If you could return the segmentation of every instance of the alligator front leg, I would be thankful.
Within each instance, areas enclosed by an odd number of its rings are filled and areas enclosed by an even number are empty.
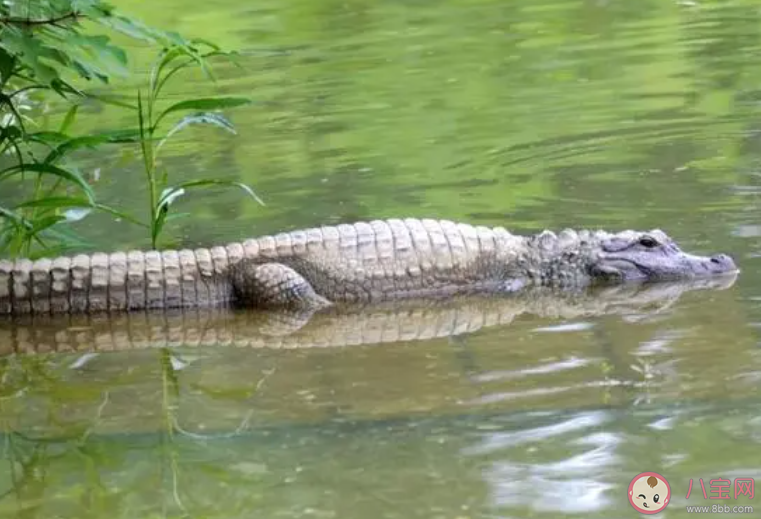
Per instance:
[[[231,272],[231,279],[236,303],[242,306],[262,308],[313,309],[322,308],[333,305],[330,301],[315,292],[311,284],[300,274],[290,267],[276,262],[264,262],[244,260],[234,266]]]

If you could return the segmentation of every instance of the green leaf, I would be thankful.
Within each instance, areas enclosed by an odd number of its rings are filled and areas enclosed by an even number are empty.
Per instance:
[[[134,217],[129,214],[104,204],[97,203],[93,206],[97,209],[109,213],[118,218],[123,219],[132,223],[138,225],[142,227],[149,228],[150,226],[140,221]]]
[[[27,141],[40,143],[50,147],[70,139],[68,135],[59,132],[49,131],[27,133],[25,137]]]
[[[0,136],[3,140],[7,139],[12,140],[16,140],[21,138],[23,134],[22,130],[18,126],[14,125],[4,127],[0,127]]]
[[[185,48],[176,46],[162,51],[156,64],[152,67],[150,79],[150,89],[154,98],[156,98],[160,89],[160,85],[164,83],[160,79],[162,71],[176,58],[187,55]]]
[[[158,98],[159,94],[163,87],[170,78],[178,72],[194,63],[201,67],[204,73],[209,79],[215,80],[211,69],[208,65],[208,58],[218,56],[228,57],[232,61],[232,53],[222,51],[216,46],[210,42],[203,40],[194,40],[193,44],[199,44],[211,47],[213,50],[204,54],[200,54],[196,49],[186,46],[173,49],[175,51],[171,57],[166,62],[160,61],[160,69],[154,68],[152,72],[151,85],[154,98]],[[169,62],[180,56],[184,56],[189,59],[175,66],[167,73],[160,77],[161,69],[165,68]]]
[[[231,122],[221,114],[210,112],[202,112],[183,117],[167,134],[159,143],[156,147],[156,153],[163,146],[165,142],[175,134],[186,127],[195,124],[210,124],[221,128],[233,134],[237,133]]]
[[[155,244],[165,224],[168,219],[169,207],[174,201],[185,193],[185,189],[181,188],[172,187],[163,190],[156,207],[155,214],[155,219],[152,226],[152,243]]]
[[[236,187],[242,190],[262,206],[266,205],[260,197],[247,185],[236,181],[221,179],[197,179],[199,180],[194,180],[183,182],[169,189],[172,190],[185,190],[189,188],[218,186]],[[177,198],[175,196],[172,201]]]
[[[57,78],[50,82],[50,87],[62,97],[66,98],[68,93],[80,97],[85,97],[86,95],[84,92],[76,88],[67,82]]]
[[[80,221],[92,212],[92,208],[82,207],[76,207],[64,211],[63,216],[66,222],[73,222]]]
[[[106,17],[110,15],[112,8],[107,4],[102,3],[97,0],[69,0],[71,10],[78,13],[89,16],[94,19],[99,19],[102,17]]]
[[[106,132],[99,134],[78,137],[70,139],[62,143],[49,153],[43,162],[49,164],[54,162],[66,154],[74,150],[85,147],[93,147],[105,143],[129,143],[138,142],[140,133],[136,130],[122,130],[114,132]]]
[[[156,41],[164,38],[161,32],[147,26],[136,20],[133,20],[121,15],[114,15],[98,19],[99,23],[132,38],[143,40],[150,43],[156,43]]]
[[[168,204],[162,204],[160,203],[157,211],[156,212],[156,216],[152,226],[151,225],[152,243],[155,245],[166,221],[167,216],[168,212]]]
[[[163,190],[158,202],[158,208],[171,205],[174,201],[185,193],[185,191],[183,188],[179,188],[171,187]]]
[[[194,45],[204,45],[216,52],[221,52],[221,47],[211,41],[207,39],[201,38],[193,38],[191,43]]]
[[[156,83],[152,85],[153,96],[155,100],[160,96],[160,92],[165,84],[169,81],[170,78],[183,69],[188,67],[194,63],[200,64],[201,60],[191,54],[189,58],[183,62],[175,66],[162,77],[156,77]],[[183,55],[188,56],[185,52]]]
[[[101,24],[130,37],[143,40],[152,43],[158,42],[167,47],[174,45],[188,45],[188,42],[177,33],[169,31],[164,31],[150,27],[137,20],[128,18],[118,14],[111,14],[110,16],[98,18],[97,21]]]
[[[56,247],[47,247],[44,253],[46,255],[62,253],[72,249],[82,250],[94,246],[91,242],[85,239],[74,231],[70,226],[59,226],[46,230],[46,234],[52,238],[63,243]]]
[[[192,213],[188,212],[183,212],[181,213],[175,213],[167,216],[166,219],[167,222],[187,217],[192,215]]]
[[[14,174],[22,174],[26,172],[36,172],[36,173],[53,175],[77,185],[82,189],[90,200],[94,200],[94,194],[91,187],[87,183],[77,172],[67,170],[50,164],[38,163],[30,163],[28,164],[18,164],[0,171],[0,180]]]
[[[186,110],[211,110],[228,108],[251,104],[250,98],[234,97],[221,97],[219,98],[205,98],[181,101],[165,109],[157,119],[154,127],[158,126],[159,122],[166,116],[174,112]]]
[[[2,48],[0,48],[0,85],[4,85],[8,80],[11,76],[15,63],[15,59]]]
[[[116,74],[123,76],[127,76],[127,56],[124,50],[110,43],[110,39],[104,35],[69,34],[65,40],[67,53],[85,66],[104,75]]]
[[[21,30],[16,27],[6,25],[3,31],[3,47],[18,59],[24,67],[28,69],[33,75],[35,80],[43,84],[50,84],[53,80],[58,79],[58,72],[50,66],[44,63],[43,58],[50,58],[50,50],[45,47],[39,38],[35,38],[31,32]]]
[[[16,208],[36,208],[40,207],[45,208],[85,207],[93,207],[92,201],[86,198],[61,196],[57,197],[46,197],[23,202],[17,205]]]
[[[4,218],[8,220],[16,226],[26,228],[27,230],[32,228],[32,224],[26,219],[12,210],[0,206],[0,217]]]
[[[36,234],[45,229],[47,229],[60,222],[66,220],[66,217],[59,215],[51,215],[34,220],[32,229],[30,230],[30,234]]]
[[[186,182],[164,189],[156,205],[155,212],[155,219],[152,225],[152,243],[155,244],[165,224],[169,219],[169,208],[177,199],[185,194],[187,188],[219,186],[237,187],[241,189],[262,205],[266,205],[264,203],[249,186],[239,182],[219,179],[200,179]]]
[[[75,119],[80,106],[79,104],[73,104],[69,109],[66,114],[59,130],[61,134],[62,133],[66,133],[69,129],[73,123]]]
[[[75,30],[58,31],[44,34],[49,37],[39,38],[44,42],[40,54],[68,69],[76,71],[80,76],[89,79],[96,77],[107,84],[111,75],[127,76],[126,61],[126,54],[124,50],[110,43],[108,36],[98,34],[94,35],[82,34]]]
[[[141,91],[138,89],[138,118],[140,143],[145,171],[149,184],[151,200],[150,201],[151,205],[155,204],[154,192],[155,186],[154,167],[152,135],[150,133],[151,129],[146,127],[145,116],[143,108],[142,97]]]

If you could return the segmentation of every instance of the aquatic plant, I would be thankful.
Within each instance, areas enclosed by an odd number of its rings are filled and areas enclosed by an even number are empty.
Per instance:
[[[226,179],[203,178],[170,185],[168,172],[157,160],[160,149],[172,136],[190,125],[212,125],[235,134],[233,124],[217,110],[244,105],[250,100],[240,97],[192,98],[174,102],[160,110],[162,91],[173,77],[188,67],[200,67],[209,79],[214,78],[209,60],[217,58],[233,59],[235,54],[223,51],[213,43],[200,39],[186,39],[178,34],[153,28],[117,12],[99,0],[64,0],[56,2],[5,2],[0,5],[0,191],[6,195],[0,205],[0,255],[37,257],[81,246],[82,240],[68,224],[82,219],[94,211],[103,211],[147,229],[152,247],[156,247],[168,218],[171,204],[191,188],[207,188],[221,185],[241,188],[256,201],[262,202],[248,185]],[[110,145],[138,146],[147,185],[149,211],[147,218],[99,202],[93,184],[79,169],[72,153],[83,148],[99,151]],[[145,96],[139,88],[135,98],[97,92],[81,85],[93,80],[108,86],[113,79],[129,77],[127,52],[104,34],[93,34],[96,26],[145,42],[160,49]],[[113,105],[135,114],[135,126],[79,135],[75,132],[77,117],[84,103]],[[45,111],[51,101],[65,102],[69,105],[60,123],[53,128]],[[160,132],[162,124],[181,116],[164,134]]]

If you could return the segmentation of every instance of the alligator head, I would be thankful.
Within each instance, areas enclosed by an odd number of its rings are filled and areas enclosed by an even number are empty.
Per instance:
[[[679,247],[667,234],[660,230],[654,230],[649,232],[624,231],[619,233],[600,236],[597,246],[597,253],[593,254],[589,272],[595,281],[611,281],[618,282],[674,280],[698,278],[737,273],[739,270],[731,257],[724,254],[709,256],[702,256],[685,253]]]

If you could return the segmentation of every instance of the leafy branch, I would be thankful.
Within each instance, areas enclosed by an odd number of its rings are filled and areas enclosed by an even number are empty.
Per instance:
[[[197,42],[202,46],[208,46],[212,50],[202,54],[196,47],[174,46],[163,50],[151,71],[149,89],[144,101],[143,92],[138,91],[137,99],[139,138],[145,176],[149,189],[151,244],[153,248],[157,247],[158,240],[169,215],[170,206],[190,188],[220,186],[235,187],[240,189],[258,203],[265,205],[251,187],[233,180],[210,178],[192,180],[172,186],[168,185],[168,173],[159,170],[158,154],[167,141],[180,131],[192,125],[212,125],[231,133],[236,134],[233,124],[223,115],[215,110],[241,106],[251,103],[249,99],[241,97],[224,97],[189,99],[174,103],[159,112],[158,105],[162,90],[170,79],[183,70],[194,65],[200,67],[209,78],[213,77],[207,58],[214,56],[232,56],[207,42]],[[179,120],[159,139],[159,125],[171,114],[190,112]]]
[[[250,187],[232,179],[208,178],[169,184],[167,173],[158,157],[168,141],[189,126],[200,125],[214,126],[232,134],[236,133],[234,126],[219,110],[250,104],[249,98],[221,97],[189,99],[161,107],[162,94],[172,79],[188,67],[199,67],[209,79],[214,79],[209,59],[220,57],[231,59],[233,55],[204,40],[187,40],[174,33],[161,31],[119,14],[100,0],[60,0],[54,5],[45,3],[25,4],[23,13],[12,12],[15,4],[0,3],[0,160],[12,162],[0,171],[0,186],[13,181],[20,185],[32,185],[29,198],[11,197],[12,205],[4,206],[0,201],[0,251],[13,256],[34,257],[82,244],[66,225],[80,220],[97,210],[149,229],[151,246],[156,247],[173,203],[190,190],[223,186],[238,188],[258,203],[264,204]],[[105,145],[138,145],[149,194],[149,219],[140,218],[98,202],[90,182],[80,173],[72,159],[74,153],[84,148],[98,150]],[[152,69],[147,90],[137,91],[136,104],[115,95],[90,93],[76,86],[77,80],[97,79],[107,84],[113,76],[127,76],[126,52],[111,43],[107,36],[83,33],[76,21],[85,18],[115,31],[158,45],[163,49]],[[136,128],[85,135],[70,134],[83,99],[116,106],[137,113]],[[38,121],[33,114],[40,101],[53,93],[71,104],[58,129],[38,131]],[[174,116],[180,116],[167,130],[163,128]]]
[[[56,25],[67,20],[76,20],[83,16],[79,13],[74,11],[48,19],[36,20],[13,17],[0,17],[0,24],[9,25],[31,26],[46,25]]]

